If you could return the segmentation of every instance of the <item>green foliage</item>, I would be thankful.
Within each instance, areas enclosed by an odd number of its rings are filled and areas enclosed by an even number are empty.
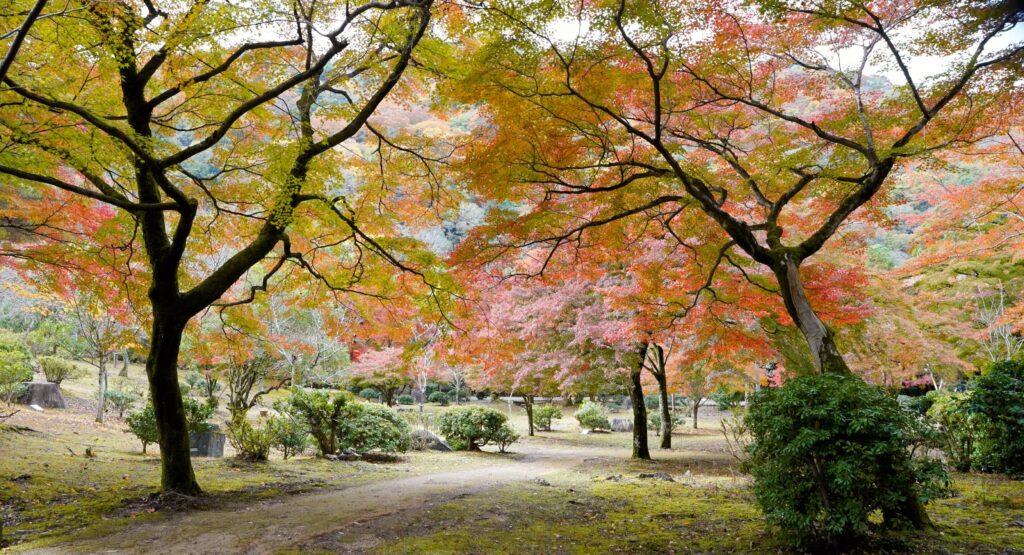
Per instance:
[[[23,382],[32,380],[31,356],[27,348],[22,341],[19,335],[0,329],[0,400],[9,403],[13,402],[24,390]]]
[[[717,404],[718,409],[723,411],[727,410],[731,411],[738,407],[743,398],[743,393],[736,391],[730,391],[724,387],[719,387],[709,395],[709,398]]]
[[[26,335],[26,341],[28,346],[35,355],[56,355],[59,351],[71,355],[80,354],[84,349],[83,342],[75,337],[70,323],[54,318],[47,318]]]
[[[379,401],[381,398],[380,392],[375,389],[371,388],[365,388],[360,390],[358,395],[361,398],[369,400],[375,400]]]
[[[397,404],[402,405],[411,405],[415,404],[415,398],[411,395],[407,394],[403,394],[398,396],[396,400]]]
[[[229,425],[227,431],[228,440],[237,452],[239,458],[252,461],[264,461],[268,459],[274,436],[273,426],[268,418],[254,426],[246,417],[242,416],[233,420]]]
[[[140,395],[131,391],[113,390],[106,391],[106,400],[117,410],[119,418],[124,418],[124,414],[135,405],[133,404],[140,399]]]
[[[969,403],[970,410],[984,418],[984,435],[978,446],[978,468],[988,471],[1002,472],[1012,476],[1024,476],[1024,361],[1001,361],[994,364],[975,381]]]
[[[753,475],[755,497],[769,524],[777,529],[784,540],[796,546],[811,547],[823,544],[836,546],[859,537],[869,529],[869,515],[877,511],[884,516],[886,526],[902,525],[906,508],[922,490],[930,488],[936,474],[918,476],[907,449],[908,436],[912,433],[913,422],[894,399],[857,378],[833,375],[800,376],[779,388],[766,389],[756,395],[745,420],[751,435],[750,458],[743,467]],[[925,488],[919,488],[918,479],[925,482]]]
[[[532,414],[534,426],[541,431],[551,431],[553,421],[564,418],[560,408],[552,404],[540,405],[535,407]]]
[[[448,395],[444,392],[440,391],[435,391],[430,393],[428,397],[428,402],[438,404],[442,406],[447,406],[449,403],[449,399]]]
[[[574,416],[582,428],[590,430],[604,429],[605,430],[610,429],[607,410],[601,405],[597,403],[589,401],[584,401],[576,412]]]
[[[981,432],[983,418],[970,410],[971,392],[960,393],[932,391],[927,396],[930,405],[926,413],[927,417],[936,425],[942,437],[943,449],[951,466],[961,472],[971,471],[973,464],[973,458]]]
[[[215,410],[212,406],[194,399],[184,397],[183,402],[186,420],[186,424],[187,430],[191,433],[204,433],[210,430],[210,425],[207,421],[212,417]]]
[[[496,443],[502,451],[517,438],[507,424],[507,417],[502,413],[493,409],[482,407],[457,407],[444,412],[437,419],[436,425],[439,432],[455,450],[478,450],[489,443]]]
[[[661,421],[661,415],[660,410],[656,410],[647,412],[649,428],[656,433],[660,433]],[[685,416],[670,413],[671,420],[670,423],[670,431],[673,430],[683,424],[685,420]]]
[[[650,411],[656,410],[660,408],[660,397],[656,395],[649,395],[644,397],[644,403],[647,410]]]
[[[38,357],[37,361],[47,380],[48,381],[60,385],[64,380],[76,377],[79,373],[78,368],[70,361],[56,357],[50,356]]]
[[[283,459],[287,460],[293,456],[303,453],[309,446],[309,432],[302,423],[289,416],[285,415],[273,418],[269,422],[272,432],[272,446],[282,453]]]
[[[275,402],[275,409],[290,416],[302,424],[309,433],[313,437],[320,455],[324,456],[337,453],[338,449],[339,433],[343,418],[343,411],[350,399],[344,394],[340,393],[334,394],[324,390],[313,390],[297,387],[292,389],[292,393],[288,399]]]
[[[142,442],[142,453],[146,453],[148,444],[158,442],[159,438],[157,424],[154,410],[151,403],[146,403],[146,406],[140,411],[130,413],[125,417],[125,421],[128,427],[127,431],[136,436]]]
[[[504,425],[493,435],[492,439],[493,443],[498,447],[500,453],[506,453],[508,447],[518,440],[520,436],[516,433],[508,425]]]
[[[339,437],[341,449],[353,449],[360,454],[376,450],[389,453],[404,452],[408,449],[410,428],[408,423],[395,411],[383,405],[375,404],[350,403],[344,408]]]

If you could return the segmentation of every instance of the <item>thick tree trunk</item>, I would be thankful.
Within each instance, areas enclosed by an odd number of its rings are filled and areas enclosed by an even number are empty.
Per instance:
[[[651,458],[648,445],[648,439],[647,416],[641,379],[641,375],[648,346],[646,342],[641,345],[639,352],[639,361],[630,374],[630,395],[633,408],[633,447],[632,458],[650,460]]]
[[[528,436],[535,436],[535,430],[533,418],[534,399],[532,395],[524,395],[524,406],[528,422]]]
[[[120,356],[121,367],[119,372],[119,376],[126,378],[128,377],[128,367],[129,363],[127,351],[122,351],[119,356]]]
[[[100,359],[98,366],[98,406],[95,421],[102,424],[104,421],[107,387],[108,383],[106,365],[104,360]]]
[[[698,416],[701,399],[699,398],[694,400],[692,411],[692,428],[696,430],[698,427]]]
[[[796,324],[807,341],[815,367],[822,373],[851,374],[850,369],[839,352],[832,332],[817,315],[807,297],[799,271],[799,266],[789,254],[773,270],[779,283],[781,292],[787,311]]]
[[[202,492],[195,478],[190,455],[190,446],[185,414],[178,381],[177,369],[180,344],[186,319],[177,320],[163,315],[164,311],[155,308],[150,350],[146,364],[146,368],[158,429],[161,454],[161,483],[163,492],[173,492],[189,495],[198,495]]]

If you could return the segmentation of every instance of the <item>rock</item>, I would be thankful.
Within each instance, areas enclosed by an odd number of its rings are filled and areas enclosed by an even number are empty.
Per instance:
[[[223,458],[226,436],[215,429],[201,433],[189,433],[189,439],[193,456]]]
[[[40,412],[45,412],[43,408],[38,405],[34,404],[29,405],[29,406],[32,410]]]
[[[551,486],[551,483],[546,480],[542,478],[538,478],[534,481],[542,486]]]
[[[448,452],[452,451],[451,446],[434,434],[424,429],[418,429],[410,432],[410,448],[414,450],[430,450],[444,452]]]
[[[640,473],[637,478],[646,479],[652,479],[671,482],[675,480],[668,474],[663,472],[659,472],[657,473]]]
[[[25,382],[26,390],[24,394],[18,399],[19,403],[31,406],[35,405],[41,408],[66,408],[66,403],[60,391],[58,384],[49,382]]]
[[[610,420],[610,426],[613,431],[618,432],[632,432],[634,428],[633,423],[631,419],[619,418],[614,418]]]

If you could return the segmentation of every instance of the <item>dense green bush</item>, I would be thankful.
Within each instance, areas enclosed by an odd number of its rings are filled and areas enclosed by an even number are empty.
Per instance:
[[[509,426],[503,425],[494,435],[492,439],[493,443],[498,447],[500,453],[506,453],[508,447],[518,440],[520,436],[512,430]]]
[[[274,405],[277,410],[290,416],[302,424],[313,438],[321,456],[338,453],[340,430],[344,416],[344,408],[349,402],[348,397],[343,393],[332,394],[324,390],[314,390],[297,387],[292,389],[292,394],[288,399],[279,401]]]
[[[398,396],[396,400],[397,404],[402,405],[411,405],[415,404],[415,398],[411,395],[407,394],[403,394]]]
[[[447,406],[449,401],[449,397],[445,392],[439,391],[433,391],[428,397],[427,401],[431,403],[435,403],[443,406]]]
[[[70,361],[56,357],[50,356],[38,357],[37,361],[44,374],[47,381],[60,385],[66,379],[70,379],[76,377],[79,373],[78,368]]]
[[[375,389],[371,388],[364,388],[359,391],[359,397],[363,399],[370,400],[375,400],[379,401],[381,399],[381,395],[379,391]]]
[[[18,335],[0,329],[0,401],[11,403],[21,395],[24,390],[23,382],[32,381],[31,354]]]
[[[437,419],[436,423],[438,431],[455,450],[478,450],[489,443],[496,443],[502,451],[515,440],[514,433],[507,425],[507,417],[502,413],[493,409],[481,407],[460,407],[444,411]]]
[[[301,454],[309,447],[309,432],[302,423],[287,415],[283,415],[271,419],[269,423],[272,431],[272,446],[282,453],[283,459],[287,460],[293,456]]]
[[[204,433],[210,430],[211,426],[208,422],[215,412],[215,408],[210,405],[191,398],[184,398],[183,402],[186,419],[187,430],[191,433]]]
[[[133,392],[117,390],[108,390],[106,393],[106,400],[117,410],[119,418],[124,418],[124,414],[133,407],[134,403],[140,399],[139,395]]]
[[[597,403],[589,401],[584,401],[574,415],[581,428],[592,430],[602,429],[606,430],[611,428],[608,418],[608,414],[605,408]]]
[[[738,391],[731,391],[724,386],[720,386],[713,392],[708,397],[716,403],[718,410],[723,411],[727,410],[731,411],[740,405],[743,399],[743,394]]]
[[[982,470],[1005,473],[1012,476],[1024,476],[1024,361],[1001,361],[996,363],[974,381],[972,393],[968,402],[970,411],[979,415],[984,419],[982,437],[977,446],[977,467]]]
[[[383,405],[375,404],[349,403],[344,409],[339,435],[340,441],[338,446],[342,449],[352,449],[361,454],[376,450],[389,453],[404,452],[408,449],[410,428],[408,423],[395,411]]]
[[[159,438],[156,419],[152,404],[147,402],[145,407],[140,411],[130,413],[125,417],[125,421],[128,427],[127,431],[136,436],[142,442],[142,453],[146,453],[148,444],[158,442]]]
[[[651,411],[647,413],[649,429],[657,434],[660,434],[661,420],[661,416],[660,409],[656,411]],[[671,418],[670,425],[670,431],[682,425],[685,421],[685,416],[670,413]]]
[[[236,418],[228,425],[227,434],[229,442],[237,452],[237,457],[243,459],[251,461],[267,461],[273,441],[274,430],[270,419],[262,419],[258,424],[254,425],[243,415]]]
[[[535,407],[532,414],[534,426],[541,431],[551,431],[553,421],[564,418],[560,408],[552,404],[539,405]]]
[[[975,450],[980,437],[983,418],[970,410],[970,392],[945,392],[933,391],[928,394],[929,405],[926,414],[942,435],[943,450],[951,466],[962,473],[972,470]]]
[[[885,526],[898,526],[923,517],[918,501],[922,489],[933,490],[932,483],[940,473],[918,475],[907,449],[908,435],[912,433],[913,421],[894,399],[856,377],[825,375],[799,377],[786,383],[783,387],[766,389],[755,396],[745,421],[751,435],[750,458],[743,467],[754,476],[754,495],[769,524],[789,543],[806,548],[816,548],[824,544],[834,547],[861,536],[869,529],[869,515],[876,512],[883,516]],[[918,484],[919,479],[927,484],[924,489]]]

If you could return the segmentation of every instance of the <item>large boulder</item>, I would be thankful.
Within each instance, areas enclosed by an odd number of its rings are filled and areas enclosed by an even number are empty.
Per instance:
[[[44,408],[66,408],[66,402],[62,395],[58,384],[50,382],[25,382],[26,390],[18,400],[19,403],[26,405],[34,405]]]
[[[418,429],[410,432],[410,448],[414,450],[431,450],[435,451],[448,452],[452,451],[451,446],[443,440],[434,434],[424,429]]]
[[[190,446],[192,455],[200,457],[211,457],[216,458],[223,457],[226,437],[216,426],[211,426],[211,429],[205,432],[197,433],[193,432],[189,433]]]
[[[634,428],[633,422],[631,419],[623,418],[611,418],[610,421],[610,426],[613,431],[618,432],[632,432]]]

